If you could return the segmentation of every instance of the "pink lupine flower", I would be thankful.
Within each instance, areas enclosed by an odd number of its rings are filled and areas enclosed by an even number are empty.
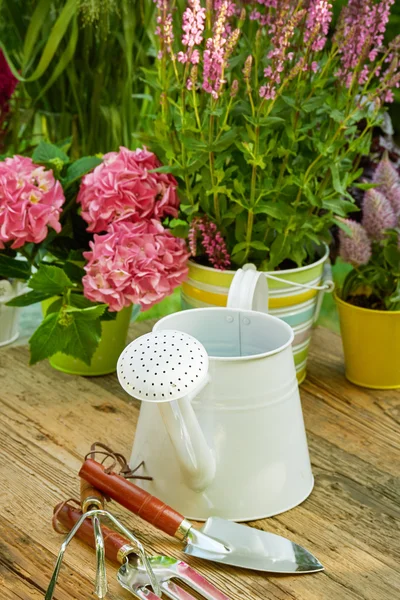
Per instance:
[[[341,219],[343,223],[349,227],[353,235],[348,236],[343,230],[339,229],[340,253],[341,258],[346,262],[356,267],[367,264],[371,258],[372,252],[371,242],[363,226],[356,222],[349,219]]]
[[[311,0],[308,9],[304,39],[305,42],[312,41],[311,49],[314,51],[321,51],[325,46],[333,13],[332,12],[332,4],[326,0]]]
[[[174,177],[169,174],[149,171],[161,166],[156,156],[145,148],[132,151],[122,146],[119,152],[111,152],[103,156],[103,163],[99,165],[90,173],[83,177],[77,200],[82,206],[82,217],[89,224],[88,231],[95,232],[105,231],[112,222],[127,220],[134,222],[145,219],[155,218],[160,219],[169,215],[174,217],[178,216],[179,199],[177,193],[177,183]]]
[[[395,227],[397,223],[397,218],[389,201],[384,195],[375,189],[370,189],[365,193],[363,203],[363,213],[362,224],[370,237],[375,240],[379,241],[383,239],[385,235],[385,231]]]
[[[394,4],[394,0],[381,0],[377,4],[371,0],[348,0],[348,4],[343,8],[335,38],[341,58],[341,67],[336,74],[348,88],[353,81],[354,73],[359,65],[365,61],[359,79],[360,84],[364,83],[370,72],[370,67],[366,61],[374,62],[382,45],[386,28],[389,18],[391,6]]]
[[[281,12],[279,17],[276,21],[274,34],[272,40],[273,49],[268,53],[267,58],[271,60],[271,64],[264,70],[264,75],[268,81],[260,87],[259,93],[261,97],[267,100],[275,98],[276,94],[276,85],[281,84],[281,74],[285,69],[286,63],[293,59],[293,53],[288,51],[290,47],[292,39],[301,21],[305,15],[306,10],[300,10],[287,20],[286,19],[281,6]]]
[[[190,62],[193,64],[198,64],[200,60],[200,52],[193,47],[201,44],[203,40],[203,34],[205,26],[206,10],[201,7],[200,0],[188,0],[188,6],[183,14],[182,21],[182,26],[184,33],[182,40],[182,44],[187,48],[186,52],[179,52],[177,57],[179,61],[183,63]]]
[[[11,248],[18,249],[28,242],[39,243],[45,239],[48,233],[48,226],[58,232],[62,230],[59,222],[62,206],[65,200],[64,194],[60,182],[55,179],[52,171],[37,165],[29,158],[16,155],[12,158],[6,158],[4,162],[0,162],[0,249],[4,248],[5,243],[12,242]]]
[[[173,47],[174,36],[173,25],[173,19],[169,0],[154,0],[158,10],[156,34],[160,39],[160,50],[157,57],[160,58],[168,53],[174,58]]]
[[[94,236],[94,241],[90,242],[91,250],[83,254],[88,263],[85,267],[86,274],[83,278],[84,295],[92,301],[106,303],[112,313],[132,304],[139,304],[146,310],[167,296],[186,279],[188,272],[187,261],[189,256],[184,241],[173,236],[169,231],[165,230],[159,221],[151,220],[138,223],[123,222],[112,224],[106,234]]]
[[[231,263],[225,240],[223,238],[215,223],[211,221],[206,217],[196,217],[192,221],[188,236],[190,252],[192,256],[198,256],[198,250],[197,245],[199,237],[200,245],[207,256],[210,263],[214,268],[221,270],[228,269]]]
[[[213,37],[207,39],[206,44],[206,49],[203,55],[203,89],[207,92],[211,94],[214,99],[218,99],[220,91],[224,82],[222,78],[225,65],[225,53],[226,35],[225,31],[227,23],[227,12],[229,4],[228,0],[224,0],[221,4],[214,27]]]

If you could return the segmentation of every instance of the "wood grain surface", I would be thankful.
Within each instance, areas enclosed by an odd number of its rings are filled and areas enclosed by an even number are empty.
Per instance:
[[[189,561],[233,600],[398,600],[400,596],[400,392],[362,390],[345,381],[340,338],[327,330],[318,328],[315,332],[310,358],[308,379],[300,388],[315,480],[315,490],[302,505],[279,516],[254,523],[258,527],[288,537],[306,547],[318,557],[327,569],[323,573],[299,576],[272,576],[195,560]],[[0,362],[0,600],[42,600],[63,538],[52,530],[51,518],[54,505],[66,498],[79,496],[78,469],[92,442],[102,441],[129,456],[140,406],[121,389],[115,376],[80,378],[58,373],[45,363],[29,368],[27,347],[1,348]],[[67,551],[54,600],[85,600],[94,598],[94,553],[78,541],[73,541]],[[149,552],[164,553],[183,558],[179,544],[112,503],[112,512],[137,534]],[[116,566],[109,564],[110,600],[132,598],[115,580]],[[151,323],[133,324],[131,338],[150,330]]]

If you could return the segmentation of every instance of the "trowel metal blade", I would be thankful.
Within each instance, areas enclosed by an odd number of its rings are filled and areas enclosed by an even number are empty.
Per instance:
[[[189,555],[229,565],[267,572],[283,574],[294,574],[318,572],[324,569],[322,565],[311,553],[301,546],[281,536],[215,517],[208,519],[203,527],[199,531],[192,526],[183,552]]]

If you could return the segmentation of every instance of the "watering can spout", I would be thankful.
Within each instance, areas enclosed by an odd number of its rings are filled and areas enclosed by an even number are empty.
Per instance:
[[[174,402],[160,404],[159,409],[170,439],[175,451],[186,485],[191,489],[198,492],[202,492],[213,482],[216,471],[216,463],[194,411],[191,402],[191,398],[187,396]]]

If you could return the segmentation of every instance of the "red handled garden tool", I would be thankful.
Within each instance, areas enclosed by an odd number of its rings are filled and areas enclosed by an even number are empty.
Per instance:
[[[274,573],[289,574],[313,573],[323,570],[321,563],[308,551],[294,542],[277,535],[215,517],[209,518],[201,529],[197,529],[183,516],[153,496],[93,459],[87,458],[78,474],[97,489],[132,512],[166,533],[177,538],[184,543],[184,552],[189,555],[225,564]]]
[[[162,591],[157,595],[149,589],[150,583],[148,573],[136,551],[135,547],[131,545],[130,541],[109,528],[102,526],[102,533],[104,541],[106,555],[110,560],[121,564],[117,574],[117,578],[121,586],[129,591],[137,598],[149,600],[159,600],[161,593],[173,600],[196,600],[193,596],[172,580],[177,579],[185,583],[207,600],[229,600],[229,598],[197,572],[184,562],[165,556],[150,556],[149,560],[152,571],[158,582]],[[53,522],[58,531],[57,523],[61,523],[67,530],[73,530],[82,518],[82,512],[64,503],[56,507]],[[86,519],[76,533],[76,537],[91,547],[95,547],[94,528],[92,523]]]
[[[56,508],[53,520],[53,528],[62,534],[58,527],[58,521],[63,522],[63,518],[58,518],[69,511],[74,515],[74,519],[69,519],[67,529],[69,533],[61,546],[53,573],[44,600],[52,600],[66,549],[74,536],[82,538],[92,547],[96,549],[97,566],[96,571],[96,595],[104,598],[107,592],[107,585],[105,567],[105,554],[112,559],[119,552],[119,556],[124,557],[125,547],[129,546],[129,553],[137,550],[143,571],[146,575],[146,581],[152,588],[154,596],[148,595],[147,597],[154,600],[158,599],[161,592],[160,586],[155,576],[149,560],[140,541],[121,523],[110,513],[102,508],[93,508],[96,504],[95,499],[103,506],[104,501],[101,494],[89,486],[83,485],[81,489],[82,497],[82,505],[87,512],[82,512],[69,506],[66,502],[62,503]],[[99,517],[104,517],[110,520],[116,528],[127,537],[123,538],[114,532],[107,530],[108,537],[104,540],[103,532],[106,528],[100,527]],[[117,541],[124,540],[123,545],[113,541],[111,533],[117,537]],[[79,506],[79,502],[72,500],[74,502]]]

